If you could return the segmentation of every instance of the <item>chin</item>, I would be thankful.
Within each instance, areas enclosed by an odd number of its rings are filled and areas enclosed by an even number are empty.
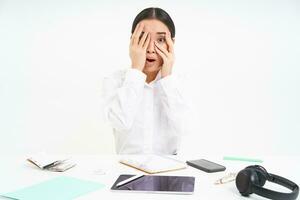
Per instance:
[[[158,72],[161,68],[162,67],[154,66],[145,66],[143,71],[147,73],[151,73]]]

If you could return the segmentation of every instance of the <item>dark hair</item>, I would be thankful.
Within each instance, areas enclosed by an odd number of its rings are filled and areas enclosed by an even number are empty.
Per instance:
[[[141,11],[135,18],[133,22],[132,27],[131,33],[133,33],[138,23],[143,20],[148,19],[156,19],[160,21],[165,24],[168,28],[171,34],[171,37],[174,38],[175,36],[175,26],[172,19],[171,18],[167,12],[160,8],[153,7],[149,7]]]

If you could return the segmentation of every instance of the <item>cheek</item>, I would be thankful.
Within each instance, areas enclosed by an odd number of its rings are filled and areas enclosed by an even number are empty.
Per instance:
[[[165,43],[162,45],[164,49],[168,50],[168,47],[166,43]]]
[[[162,57],[158,55],[158,59],[157,62],[159,66],[162,65],[163,61]]]

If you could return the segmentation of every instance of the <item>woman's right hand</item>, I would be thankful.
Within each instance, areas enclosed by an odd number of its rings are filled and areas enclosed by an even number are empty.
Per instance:
[[[132,64],[132,68],[139,69],[137,70],[143,71],[146,60],[146,51],[150,41],[150,37],[149,32],[143,32],[145,33],[141,36],[144,26],[143,24],[138,24],[136,27],[134,32],[131,37],[130,44],[129,53],[130,51],[130,56]]]

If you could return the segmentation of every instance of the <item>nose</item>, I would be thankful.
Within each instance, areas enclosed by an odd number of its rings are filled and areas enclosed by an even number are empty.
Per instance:
[[[154,43],[155,42],[151,39],[147,48],[147,53],[155,53]]]

